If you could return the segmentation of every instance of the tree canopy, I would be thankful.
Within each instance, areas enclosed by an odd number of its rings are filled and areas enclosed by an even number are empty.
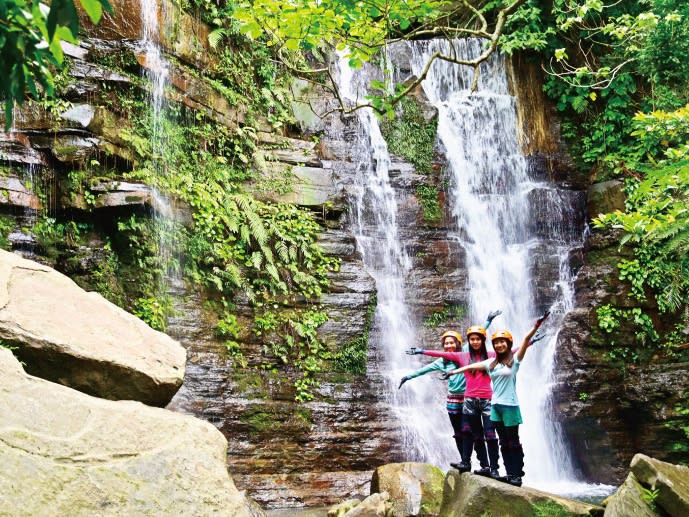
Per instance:
[[[54,86],[53,73],[62,66],[64,58],[61,41],[75,42],[78,35],[79,23],[76,5],[73,0],[53,0],[48,6],[37,0],[0,0],[0,76],[4,78],[0,83],[0,98],[5,101],[4,115],[6,130],[11,126],[14,102],[23,103],[27,93],[37,100],[42,95],[52,95]],[[111,11],[108,0],[80,0],[80,5],[94,24],[99,22],[104,10]]]
[[[423,80],[433,61],[439,59],[462,65],[471,66],[478,70],[478,65],[487,59],[497,50],[509,21],[526,15],[524,11],[518,12],[527,0],[469,2],[446,0],[371,0],[365,1],[335,0],[241,0],[232,14],[240,24],[240,29],[251,38],[262,38],[270,46],[274,47],[278,56],[292,71],[302,74],[329,73],[328,66],[313,66],[313,63],[323,63],[321,56],[334,50],[346,53],[350,66],[359,67],[387,45],[396,41],[435,37],[456,38],[472,37],[484,39],[486,44],[482,54],[473,59],[463,59],[452,53],[437,52],[429,59],[423,72],[415,81],[397,89],[383,101],[366,104],[381,111],[388,110]],[[520,45],[514,40],[511,49]],[[538,44],[530,41],[532,48]],[[310,60],[305,59],[307,53]]]

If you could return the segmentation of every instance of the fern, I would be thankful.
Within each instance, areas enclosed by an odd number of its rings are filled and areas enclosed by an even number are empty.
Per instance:
[[[256,270],[260,270],[263,263],[264,255],[258,252],[253,252],[251,255],[251,261],[252,265]]]
[[[268,240],[269,236],[267,231],[260,216],[254,211],[250,211],[245,214],[249,226],[251,230],[252,235],[256,241],[261,247],[265,245]]]
[[[216,49],[221,40],[228,36],[227,29],[221,27],[213,30],[208,36],[208,41],[209,45],[212,49]]]
[[[284,240],[281,240],[276,243],[275,248],[281,261],[286,263],[290,261],[290,257],[288,248]]]
[[[232,263],[226,263],[224,270],[228,278],[234,286],[239,287],[245,284],[245,282],[240,270],[236,264]]]
[[[241,240],[246,243],[250,245],[251,235],[251,231],[249,227],[245,224],[241,224],[239,228],[239,232]]]
[[[266,270],[269,274],[276,282],[280,282],[280,278],[279,273],[275,265],[273,264],[269,264],[266,266]]]

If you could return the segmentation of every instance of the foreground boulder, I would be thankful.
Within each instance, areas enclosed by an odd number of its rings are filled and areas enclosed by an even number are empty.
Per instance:
[[[390,500],[390,495],[386,492],[374,493],[362,501],[354,500],[348,500],[332,507],[328,510],[327,517],[390,517],[397,514],[392,514],[392,503]]]
[[[651,497],[654,504],[672,517],[683,517],[689,515],[689,468],[664,462],[641,454],[636,454],[631,463],[631,470],[636,479],[649,490],[656,491]]]
[[[445,479],[443,502],[439,515],[446,516],[480,517],[485,515],[519,517],[531,517],[535,515],[603,516],[603,507],[565,498],[525,487],[516,487],[491,479],[466,473],[462,474],[455,470],[450,470]]]
[[[371,493],[384,492],[388,493],[392,502],[392,509],[391,516],[398,517],[429,515],[437,515],[442,504],[444,472],[436,466],[428,464],[407,462],[407,463],[388,464],[377,468],[374,472],[371,484]]]
[[[27,375],[9,351],[0,348],[0,515],[20,516],[53,515],[75,516],[116,515],[157,516],[165,515],[186,516],[210,515],[248,517],[262,514],[235,487],[227,472],[225,463],[227,443],[222,434],[210,424],[194,418],[130,401],[113,402],[92,397],[63,386]]]
[[[644,497],[644,488],[638,481],[632,472],[630,473],[624,482],[613,495],[607,498],[605,502],[605,517],[626,517],[630,516],[639,517],[655,517],[659,515]]]
[[[97,293],[87,293],[68,278],[50,268],[0,249],[0,339],[17,347],[17,355],[25,363],[27,372],[99,397],[113,400],[124,399],[138,400],[150,405],[165,406],[181,385],[184,374],[186,355],[182,346],[168,336],[149,327],[139,319],[109,302]]]

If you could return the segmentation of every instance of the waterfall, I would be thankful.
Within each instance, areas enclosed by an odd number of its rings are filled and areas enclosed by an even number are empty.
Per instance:
[[[448,197],[454,221],[454,237],[465,250],[469,295],[468,315],[471,322],[481,322],[490,309],[500,308],[504,312],[493,324],[495,330],[506,328],[512,332],[517,346],[545,305],[534,288],[537,279],[532,272],[537,255],[552,260],[557,278],[551,288],[553,294],[550,303],[551,316],[543,328],[549,336],[528,351],[518,378],[518,392],[524,423],[519,429],[525,452],[526,485],[564,494],[592,494],[597,488],[579,481],[550,404],[550,397],[557,332],[565,314],[573,304],[569,257],[572,249],[582,247],[584,224],[575,225],[577,209],[582,209],[580,193],[565,190],[533,177],[518,143],[515,98],[509,94],[503,57],[496,54],[481,65],[477,92],[469,92],[473,76],[473,69],[437,60],[422,84],[425,94],[439,111],[438,138],[446,157],[449,180]],[[418,75],[430,56],[437,51],[467,59],[480,55],[483,42],[477,39],[449,41],[441,40],[410,42],[413,72]]]
[[[149,95],[152,161],[155,174],[162,178],[168,173],[165,152],[167,142],[164,125],[166,115],[167,103],[164,90],[169,84],[169,63],[165,58],[158,43],[161,31],[159,16],[164,20],[165,14],[157,0],[141,0],[142,42],[145,59],[144,76],[150,83]],[[179,269],[179,260],[175,232],[178,225],[172,200],[158,188],[153,188],[152,201],[155,216],[154,223],[158,241],[158,252],[165,274],[158,289],[160,295],[166,296],[172,288],[173,292],[179,291],[182,282]]]
[[[422,363],[412,359],[403,352],[411,346],[423,346],[417,339],[409,308],[405,301],[405,279],[411,268],[411,262],[404,248],[397,221],[397,199],[389,177],[390,157],[375,114],[370,108],[356,110],[357,136],[353,152],[356,165],[356,178],[350,194],[352,210],[352,229],[366,269],[376,282],[377,304],[370,346],[378,351],[377,366],[384,378],[386,387],[384,395],[400,422],[404,449],[409,460],[425,461],[448,467],[450,461],[459,461],[459,456],[452,438],[453,432],[447,416],[442,410],[446,392],[445,385],[430,375],[406,384],[401,391],[396,388],[402,376],[420,367]],[[340,57],[338,79],[341,96],[351,105],[363,102],[366,92],[365,87],[377,72],[370,65],[355,71],[348,67],[345,59]]]

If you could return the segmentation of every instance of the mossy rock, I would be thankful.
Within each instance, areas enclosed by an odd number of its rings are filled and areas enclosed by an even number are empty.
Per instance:
[[[425,516],[438,515],[442,503],[444,472],[437,467],[429,464],[408,462],[406,463],[388,464],[377,468],[374,472],[371,484],[371,493],[377,493],[388,492],[393,505],[392,516]]]

